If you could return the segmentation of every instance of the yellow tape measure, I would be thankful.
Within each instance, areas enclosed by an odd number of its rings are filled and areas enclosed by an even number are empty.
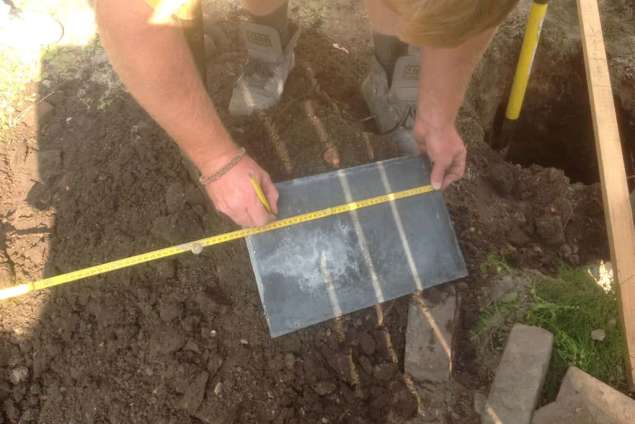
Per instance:
[[[28,283],[24,283],[0,290],[0,300],[16,297],[35,291],[76,281],[82,279],[102,274],[148,262],[188,252],[199,254],[203,248],[250,236],[280,229],[303,223],[353,211],[434,191],[433,187],[428,185],[378,196],[278,220],[263,226],[238,230],[198,240],[129,257]]]

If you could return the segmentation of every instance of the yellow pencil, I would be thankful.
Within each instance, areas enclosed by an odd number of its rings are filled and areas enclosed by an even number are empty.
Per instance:
[[[271,207],[260,185],[253,175],[250,179],[252,185],[255,191],[258,198],[265,209],[269,214],[273,214]]]

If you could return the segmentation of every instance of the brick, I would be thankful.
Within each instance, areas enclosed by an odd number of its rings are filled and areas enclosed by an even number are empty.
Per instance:
[[[456,323],[457,301],[455,290],[452,285],[438,288],[433,288],[414,296],[409,308],[405,355],[405,371],[418,381],[423,382],[443,383],[448,382],[452,368],[452,340]]]
[[[546,330],[536,327],[516,324],[512,329],[491,387],[487,402],[481,416],[483,424],[529,424],[544,382],[552,351],[553,343],[553,335]]]

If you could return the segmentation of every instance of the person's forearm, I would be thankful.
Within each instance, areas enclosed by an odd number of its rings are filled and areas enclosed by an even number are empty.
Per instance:
[[[96,9],[101,40],[115,69],[131,93],[150,115],[170,134],[185,153],[204,174],[212,159],[231,153],[236,147],[222,124],[197,72],[194,62],[181,29],[177,26],[151,24],[149,21],[152,11],[142,0],[97,0]]]
[[[491,39],[495,29],[491,29],[472,38],[455,48],[421,47],[421,70],[419,86],[419,95],[416,125],[419,131],[424,133],[430,130],[442,129],[454,126],[458,111],[461,106],[474,69],[478,63]]]

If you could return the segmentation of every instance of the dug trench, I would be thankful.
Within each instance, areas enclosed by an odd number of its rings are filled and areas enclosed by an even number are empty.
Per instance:
[[[502,102],[497,109],[493,124],[487,134],[488,143],[495,149],[501,152],[509,162],[526,167],[534,165],[562,170],[572,183],[594,184],[600,182],[591,110],[584,71],[584,64],[582,55],[572,58],[569,68],[570,72],[567,78],[554,82],[559,88],[559,93],[545,93],[540,99],[528,98],[518,120],[514,121],[505,120],[506,101]],[[635,172],[635,116],[623,106],[619,94],[614,99],[627,175],[629,179],[629,189],[635,187],[633,176]]]
[[[422,397],[402,371],[408,299],[397,300],[276,339],[270,339],[244,244],[233,243],[192,255],[144,265],[4,303],[0,320],[0,398],[5,422],[158,423],[401,423],[429,417],[430,398]],[[51,107],[34,126],[25,125],[2,134],[0,170],[2,231],[0,254],[5,280],[30,280],[229,230],[233,225],[208,209],[207,202],[191,179],[174,144],[122,89],[103,97],[104,87],[96,76],[110,69],[100,48],[96,50],[78,75],[52,77],[49,88],[39,87]],[[494,68],[505,78],[511,74],[526,10],[522,8],[504,25],[478,71],[458,124],[469,150],[466,177],[444,193],[471,276],[456,285],[462,313],[455,337],[454,391],[436,418],[440,422],[479,423],[471,401],[473,390],[485,390],[491,377],[482,372],[467,335],[479,313],[477,297],[489,283],[481,277],[480,265],[493,252],[515,266],[551,271],[561,263],[582,264],[608,255],[599,187],[551,166],[566,162],[534,164],[507,161],[485,142],[496,109],[503,99],[503,90],[488,79]],[[297,49],[298,61],[281,103],[271,111],[248,118],[231,118],[223,107],[218,108],[231,133],[278,181],[393,157],[399,153],[384,138],[375,134],[357,90],[369,57],[365,32],[357,28],[349,38],[329,39],[328,21],[314,15],[313,4],[294,9],[292,15],[305,29]],[[208,64],[209,93],[217,105],[227,105],[245,56],[238,39],[237,22],[241,17],[232,11],[217,12],[213,35],[215,50]],[[548,31],[526,108],[530,112],[537,87],[556,99],[562,74],[551,72],[558,39]],[[364,29],[365,20],[355,6],[340,4],[334,10]],[[80,57],[87,52],[70,50],[66,53]],[[518,138],[519,147],[532,140]]]

